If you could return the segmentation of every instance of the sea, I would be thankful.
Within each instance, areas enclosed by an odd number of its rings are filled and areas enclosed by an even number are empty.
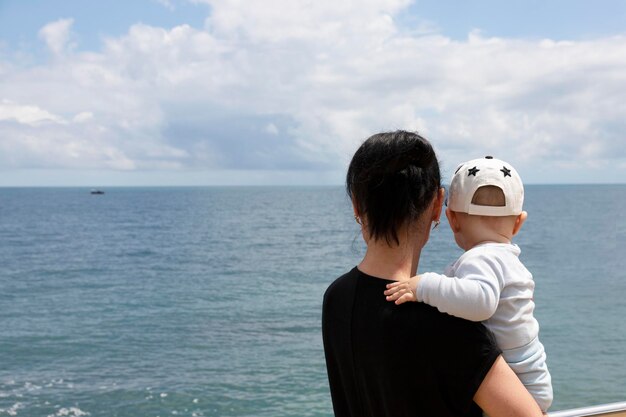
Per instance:
[[[322,296],[332,280],[357,265],[365,249],[344,188],[339,187],[262,187],[104,188],[104,195],[93,195],[85,188],[0,188],[0,416],[107,416],[132,417],[199,416],[232,417],[333,416],[320,330]],[[526,187],[527,222],[514,241],[522,248],[521,259],[534,276],[536,313],[553,380],[555,399],[551,411],[626,400],[626,185],[530,185]],[[420,272],[439,271],[461,254],[444,219],[422,254]]]

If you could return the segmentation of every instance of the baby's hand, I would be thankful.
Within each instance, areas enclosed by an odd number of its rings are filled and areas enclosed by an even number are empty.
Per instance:
[[[389,284],[386,285],[387,289],[384,293],[387,297],[386,298],[387,301],[395,301],[396,305],[411,301],[416,302],[417,300],[416,293],[417,285],[419,281],[420,277],[417,275],[413,277],[406,281],[400,281]]]

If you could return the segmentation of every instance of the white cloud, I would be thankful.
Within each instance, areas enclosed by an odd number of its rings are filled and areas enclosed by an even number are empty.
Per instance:
[[[72,27],[74,20],[70,18],[62,19],[46,24],[39,32],[39,35],[44,41],[52,52],[57,55],[62,54],[70,44],[71,27]]]
[[[511,39],[486,37],[475,31],[459,42],[430,30],[403,28],[394,23],[408,3],[404,0],[338,2],[326,0],[311,2],[273,0],[269,3],[207,0],[212,9],[204,30],[183,25],[168,29],[136,24],[124,36],[106,39],[100,51],[74,53],[25,70],[5,65],[0,87],[6,103],[30,103],[18,109],[0,106],[0,135],[5,138],[2,154],[13,166],[32,167],[84,166],[123,169],[286,169],[341,170],[360,141],[375,132],[399,128],[419,130],[431,138],[446,163],[454,167],[460,159],[491,153],[526,168],[548,165],[606,167],[609,160],[622,167],[626,158],[626,105],[621,94],[626,88],[626,38],[619,36],[577,41]],[[52,51],[59,55],[68,48],[71,18],[48,24],[39,32]],[[22,129],[10,123],[10,119],[32,126]],[[53,152],[35,151],[55,147]]]
[[[36,106],[32,105],[20,105],[9,100],[3,99],[0,103],[0,121],[5,120],[12,120],[24,125],[35,125],[46,122],[51,122],[60,124],[64,124],[65,122],[62,118]]]
[[[77,123],[83,123],[89,121],[93,119],[93,113],[89,112],[82,112],[75,115],[72,120]]]
[[[260,2],[246,2],[239,0],[197,0],[196,2],[210,4],[213,13],[206,20],[208,28],[220,36],[246,38],[266,42],[276,42],[305,40],[326,43],[337,41],[341,43],[357,37],[375,38],[395,32],[392,15],[409,5],[410,0],[355,0],[333,1],[323,0],[315,1],[271,0]]]
[[[156,2],[160,4],[164,7],[171,11],[175,10],[175,6],[172,0],[156,0]]]
[[[274,123],[270,123],[265,126],[265,132],[271,134],[271,135],[275,135],[279,134],[279,130],[278,129]]]

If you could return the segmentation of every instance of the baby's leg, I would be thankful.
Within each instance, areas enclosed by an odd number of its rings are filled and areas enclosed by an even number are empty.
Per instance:
[[[546,364],[546,357],[544,348],[537,338],[527,345],[522,347],[503,351],[504,358],[536,401],[545,415],[553,400],[553,393],[551,381],[551,377]]]

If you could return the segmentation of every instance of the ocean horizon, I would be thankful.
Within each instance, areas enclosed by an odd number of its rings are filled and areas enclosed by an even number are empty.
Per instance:
[[[161,189],[184,188],[266,188],[344,188],[345,184],[336,184],[331,184],[176,184],[172,185],[152,184],[130,184],[132,185],[100,184],[86,185],[80,184],[74,185],[70,184],[62,185],[16,185],[6,184],[0,185],[0,189],[82,189],[88,191],[95,189],[104,191],[117,189],[140,188]],[[565,187],[572,186],[576,187],[599,186],[626,186],[626,182],[620,181],[618,182],[604,182],[578,183],[574,182],[570,183],[525,183],[524,187]],[[443,188],[447,188],[446,184]]]
[[[343,186],[283,186],[256,186],[0,187],[0,329],[0,416],[251,416],[332,416],[332,410],[323,353],[320,327],[322,295],[330,282],[357,264],[365,249]],[[626,400],[626,255],[626,213],[626,184],[527,184],[525,206],[530,216],[515,241],[521,248],[521,259],[535,278],[535,310],[556,396],[551,411]],[[423,252],[419,272],[440,271],[460,255],[444,217]],[[90,195],[91,187],[103,190],[104,195]]]

